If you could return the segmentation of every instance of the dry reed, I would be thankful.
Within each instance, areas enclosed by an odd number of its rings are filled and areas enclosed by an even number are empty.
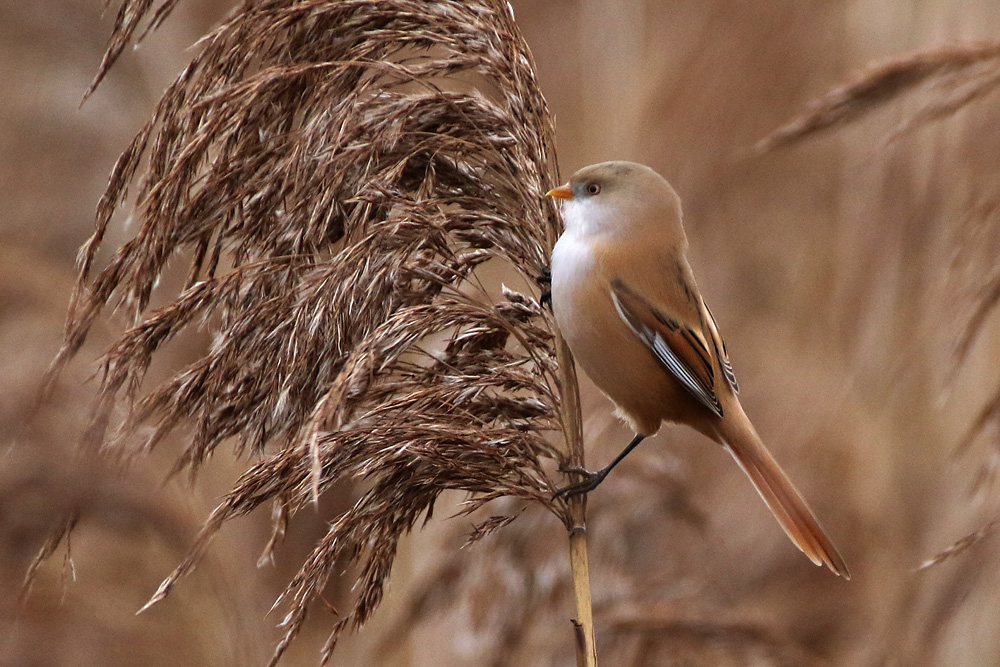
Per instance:
[[[432,512],[436,498],[447,489],[471,493],[463,513],[505,496],[541,503],[570,527],[582,520],[565,502],[552,502],[549,460],[568,460],[546,437],[574,418],[575,389],[558,376],[557,357],[566,360],[549,317],[535,299],[506,288],[497,296],[482,286],[482,266],[494,259],[522,284],[532,286],[558,231],[554,208],[541,195],[556,179],[552,122],[534,77],[532,59],[505,2],[424,3],[414,0],[272,1],[244,5],[200,42],[198,54],[162,97],[152,118],[117,162],[99,206],[96,231],[81,251],[79,280],[54,374],[78,351],[106,305],[128,313],[128,327],[107,353],[89,438],[109,452],[150,452],[171,432],[187,433],[187,444],[173,471],[194,473],[229,439],[237,451],[257,458],[206,522],[189,556],[162,584],[148,604],[161,600],[198,562],[223,523],[272,502],[275,533],[262,559],[279,543],[289,520],[333,486],[356,483],[362,492],[355,505],[334,520],[276,604],[286,606],[285,633],[272,658],[277,663],[334,573],[355,562],[359,566],[352,607],[337,620],[321,655],[326,662],[343,630],[359,628],[378,605],[401,537]],[[143,35],[160,25],[177,1],[125,0],[120,8],[107,52],[90,94],[146,21]],[[156,353],[182,333],[207,328],[213,341],[200,357],[158,387],[143,384]],[[114,213],[125,201],[130,185],[135,191],[135,233],[99,271],[97,258]],[[480,537],[516,518],[517,509],[480,525]],[[171,271],[186,262],[183,289],[170,291]]]
[[[917,104],[895,131],[894,136],[930,122],[943,119],[1000,87],[1000,45],[994,44],[960,45],[902,56],[868,66],[851,81],[833,89],[809,104],[803,112],[755,144],[754,152],[763,153],[782,146],[791,145],[815,134],[858,121],[874,111],[912,96],[916,98]]]

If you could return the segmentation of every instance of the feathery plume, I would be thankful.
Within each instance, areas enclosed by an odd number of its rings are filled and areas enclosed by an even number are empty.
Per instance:
[[[103,358],[103,375],[90,434],[93,440],[116,452],[128,451],[140,425],[151,426],[138,451],[152,450],[169,433],[186,429],[191,434],[173,472],[196,472],[225,440],[256,459],[209,518],[189,556],[164,582],[148,604],[160,600],[193,568],[223,524],[268,502],[276,506],[274,548],[289,520],[333,485],[356,481],[362,490],[356,504],[335,520],[277,603],[286,605],[285,634],[272,659],[277,662],[336,568],[350,561],[360,565],[353,607],[337,621],[322,654],[326,661],[344,629],[360,627],[379,603],[400,537],[431,513],[439,493],[453,488],[473,494],[463,512],[505,495],[540,503],[570,524],[567,504],[549,500],[553,486],[543,462],[564,459],[545,434],[563,429],[552,320],[535,299],[505,287],[500,294],[486,286],[485,267],[531,287],[558,232],[555,210],[541,195],[557,179],[551,118],[534,78],[532,59],[507,3],[489,0],[431,3],[414,0],[271,1],[245,4],[200,43],[199,53],[164,94],[151,119],[117,162],[98,210],[96,231],[81,251],[80,274],[56,371],[76,353],[106,305],[128,313],[129,327]],[[213,335],[208,349],[161,386],[147,388],[143,379],[159,348],[200,326]],[[151,13],[146,31],[160,24],[176,3],[124,0],[95,87]],[[95,261],[115,210],[124,203],[130,186],[135,189],[135,233],[99,271]],[[187,264],[184,288],[169,291],[170,269]],[[485,534],[510,520],[493,517],[481,529]],[[115,429],[114,413],[121,408],[127,416]]]

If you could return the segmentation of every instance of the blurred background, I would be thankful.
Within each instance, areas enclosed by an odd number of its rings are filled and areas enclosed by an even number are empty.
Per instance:
[[[599,658],[606,665],[987,665],[1000,663],[1000,587],[995,540],[988,537],[924,571],[919,565],[997,517],[998,435],[991,429],[957,449],[1000,383],[997,317],[985,318],[965,363],[956,365],[955,348],[983,288],[997,278],[1000,100],[987,96],[950,118],[890,140],[903,112],[897,107],[791,148],[755,157],[745,150],[870,61],[950,43],[1000,39],[1000,7],[986,0],[796,1],[517,0],[512,5],[537,61],[539,79],[556,119],[562,173],[608,158],[648,163],[671,181],[684,202],[691,263],[727,341],[747,412],[836,541],[855,576],[848,583],[814,567],[792,547],[729,457],[692,431],[668,427],[633,454],[589,500],[591,562]],[[3,358],[0,421],[0,665],[264,665],[279,637],[280,612],[267,612],[343,498],[327,498],[313,517],[299,517],[273,565],[255,566],[270,531],[268,515],[253,515],[225,529],[200,568],[166,600],[140,616],[134,614],[186,552],[203,520],[244,466],[220,456],[194,483],[162,480],[173,459],[169,447],[128,467],[95,464],[73,454],[95,389],[85,384],[112,333],[98,329],[39,413],[26,421],[41,375],[59,347],[77,249],[92,230],[93,212],[115,159],[147,119],[164,88],[188,62],[191,45],[228,11],[230,2],[186,0],[138,50],[127,52],[87,104],[79,103],[98,66],[112,20],[98,0],[0,0],[0,202],[0,354]],[[565,532],[552,517],[536,509],[477,546],[460,549],[470,523],[437,518],[403,545],[385,602],[369,626],[337,648],[334,665],[573,665]],[[606,400],[583,379],[589,462],[603,465],[630,436],[614,421]],[[17,606],[21,580],[55,520],[69,509],[82,516],[71,542],[44,565],[24,605]],[[334,617],[319,609],[281,664],[313,665]],[[170,348],[160,375],[195,356],[203,340]],[[116,247],[128,235],[123,215],[105,245]],[[333,609],[342,591],[335,582],[327,593]]]

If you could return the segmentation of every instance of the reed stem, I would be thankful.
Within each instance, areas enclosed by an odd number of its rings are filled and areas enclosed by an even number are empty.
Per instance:
[[[574,588],[576,615],[574,621],[576,654],[578,667],[596,667],[597,662],[586,538],[586,494],[579,494],[568,498],[571,522],[567,525],[569,541],[570,562]],[[558,336],[556,348],[560,376],[564,432],[569,452],[570,465],[583,467],[585,462],[581,410],[576,373],[571,352],[562,337]]]

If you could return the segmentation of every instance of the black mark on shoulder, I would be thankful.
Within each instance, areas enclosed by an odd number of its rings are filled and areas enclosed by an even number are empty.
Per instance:
[[[692,288],[689,284],[686,271],[680,261],[673,261],[673,270],[678,284],[682,290],[688,302],[694,304],[698,302]]]

